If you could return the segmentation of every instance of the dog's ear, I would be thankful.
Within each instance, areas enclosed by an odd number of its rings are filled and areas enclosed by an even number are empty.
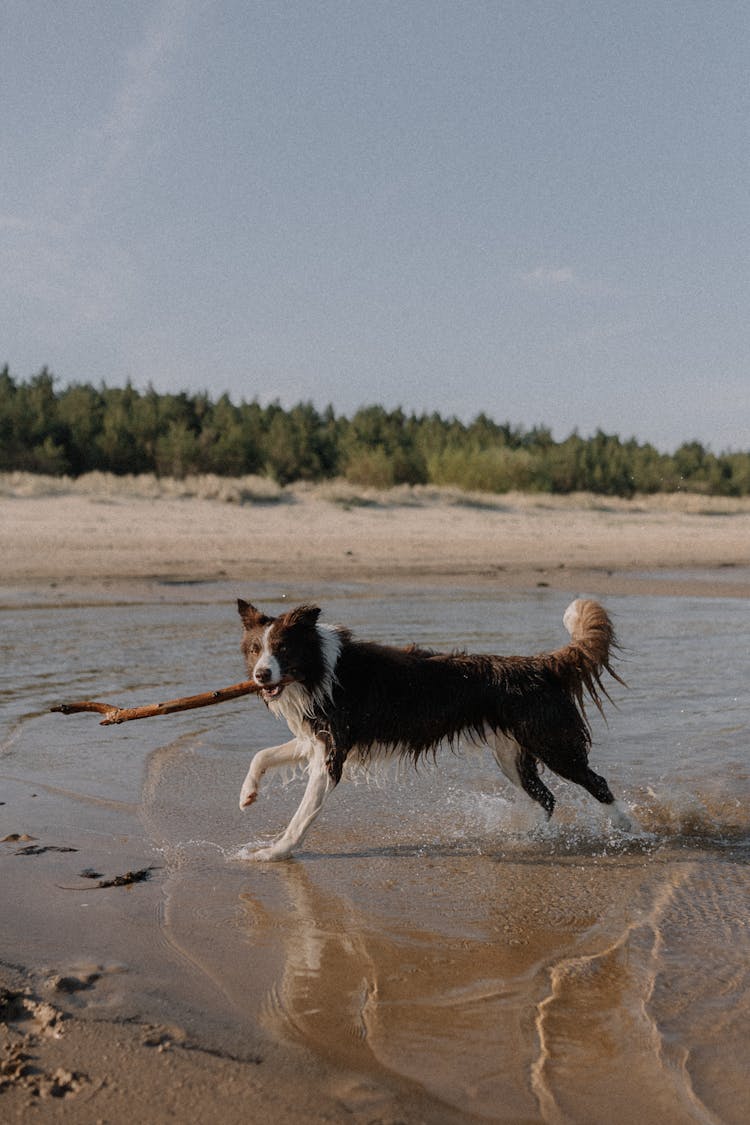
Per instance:
[[[300,625],[305,625],[311,627],[315,625],[321,613],[321,608],[311,605],[301,605],[288,612],[285,616],[285,621],[289,626]]]
[[[248,629],[263,624],[269,620],[258,610],[251,604],[241,599],[237,600],[238,611],[243,623]]]

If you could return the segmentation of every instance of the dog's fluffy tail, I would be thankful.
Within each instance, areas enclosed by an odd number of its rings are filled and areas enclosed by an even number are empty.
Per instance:
[[[611,661],[618,646],[611,620],[605,609],[595,600],[577,599],[568,606],[563,618],[563,623],[571,637],[570,643],[552,655],[557,673],[566,684],[583,711],[584,694],[588,694],[598,709],[603,712],[602,696],[610,698],[602,682],[602,676],[605,671],[620,684],[625,683],[611,666]]]

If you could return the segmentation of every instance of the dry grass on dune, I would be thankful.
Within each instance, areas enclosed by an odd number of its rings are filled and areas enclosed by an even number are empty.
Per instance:
[[[638,495],[631,499],[587,493],[557,494],[513,491],[501,494],[427,485],[401,485],[388,489],[361,487],[340,479],[315,483],[303,482],[282,486],[268,477],[249,475],[237,478],[223,477],[214,474],[190,475],[182,479],[158,477],[154,474],[120,475],[104,472],[92,472],[76,478],[65,476],[60,477],[16,471],[0,474],[0,498],[26,498],[72,496],[120,499],[197,499],[239,504],[273,504],[305,499],[324,502],[343,507],[422,507],[444,504],[487,510],[532,509],[573,509],[629,512],[658,511],[714,515],[732,515],[750,512],[750,497],[730,498],[684,492]]]

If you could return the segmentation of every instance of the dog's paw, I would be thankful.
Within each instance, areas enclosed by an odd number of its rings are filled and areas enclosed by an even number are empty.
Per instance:
[[[290,849],[272,845],[270,846],[254,850],[248,849],[243,849],[243,858],[247,859],[254,862],[271,862],[286,859],[290,853]]]
[[[258,794],[258,789],[254,787],[246,789],[243,785],[239,800],[239,806],[241,810],[247,808],[256,801]]]

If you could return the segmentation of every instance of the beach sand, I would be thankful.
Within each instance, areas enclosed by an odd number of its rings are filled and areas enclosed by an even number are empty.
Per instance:
[[[521,591],[546,587],[600,594],[670,595],[750,597],[750,502],[690,496],[639,498],[629,501],[597,497],[466,496],[426,489],[375,495],[340,486],[278,490],[241,502],[198,495],[144,494],[134,482],[81,491],[72,486],[44,489],[19,476],[4,479],[0,497],[3,602],[40,604],[133,595],[153,583],[238,582],[251,597],[254,585],[314,589],[316,582],[402,584],[423,588],[494,586]],[[131,925],[96,962],[82,962],[69,940],[80,900],[69,894],[54,921],[55,941],[47,934],[43,883],[36,887],[18,864],[6,866],[2,914],[4,956],[0,965],[0,1115],[4,1120],[102,1122],[220,1121],[438,1123],[491,1119],[521,1122],[556,1119],[558,1104],[546,1115],[543,1074],[508,1084],[508,1103],[494,1115],[482,1108],[480,1092],[475,1110],[420,1091],[420,1082],[385,1084],[341,1049],[326,1053],[326,1022],[294,1046],[294,1035],[269,1035],[268,1022],[251,1030],[236,1054],[214,1049],[166,1012],[158,1022],[136,1010],[123,1016],[119,945],[127,948],[127,961],[159,969],[160,951],[137,949],[159,917],[160,892],[156,881],[105,893],[131,895]],[[365,957],[363,1011],[367,1012],[367,973],[386,983],[404,974],[403,950],[367,939],[364,899],[357,917],[340,918],[357,898],[348,885],[352,861],[339,855],[331,868],[346,895],[321,890],[331,876],[313,859],[288,865],[282,883],[302,922],[324,930],[335,973],[356,976]],[[495,883],[494,864],[485,863],[477,894],[497,897],[498,943],[509,966],[522,980],[526,965],[541,963],[565,941],[565,918],[558,929],[539,924],[535,897],[550,872],[538,871],[533,895],[529,889],[530,867],[523,861],[506,864],[500,888]],[[587,917],[586,896],[613,894],[610,914],[644,891],[636,865],[627,857],[591,869],[583,894],[572,863],[569,880],[557,870],[572,917]],[[426,968],[438,1007],[441,990],[470,988],[498,966],[483,966],[484,943],[460,932],[444,937],[450,956]],[[13,812],[16,838],[3,840],[4,848],[18,849],[46,823],[38,795],[13,784],[0,798]],[[298,989],[303,959],[312,957],[304,935],[286,950],[281,988]],[[150,857],[133,852],[124,829],[110,860],[121,873],[148,865]],[[247,983],[249,1011],[261,1004],[264,970],[278,969],[278,950],[268,950],[268,965],[259,957],[256,981]],[[64,853],[45,855],[47,884],[62,885],[69,876]],[[313,1025],[327,998],[313,994],[288,999]],[[417,888],[424,860],[416,842],[404,865]],[[71,826],[65,841],[85,854],[87,840]],[[660,1087],[658,1075],[643,1082],[644,1106]],[[682,1121],[671,1103],[659,1110],[660,1120]],[[628,1092],[627,1058],[615,1080]],[[593,1024],[588,1046],[595,1056],[601,1044]],[[200,876],[194,889],[182,888],[200,904]],[[556,1019],[577,1019],[574,1003]],[[507,916],[522,939],[508,936]],[[428,911],[416,894],[408,905]]]
[[[9,585],[54,580],[58,585],[158,578],[191,581],[222,579],[296,584],[298,580],[478,584],[523,588],[539,584],[568,589],[572,584],[595,593],[707,592],[705,571],[750,566],[750,499],[727,499],[688,494],[622,499],[584,495],[561,497],[512,493],[497,497],[415,487],[383,493],[360,491],[344,484],[259,491],[256,502],[239,503],[201,497],[200,482],[177,498],[152,478],[95,478],[88,492],[50,482],[48,493],[25,475],[0,477],[0,528],[2,536],[2,579]],[[720,588],[730,596],[743,596],[747,588],[744,576],[735,583],[727,572]]]

